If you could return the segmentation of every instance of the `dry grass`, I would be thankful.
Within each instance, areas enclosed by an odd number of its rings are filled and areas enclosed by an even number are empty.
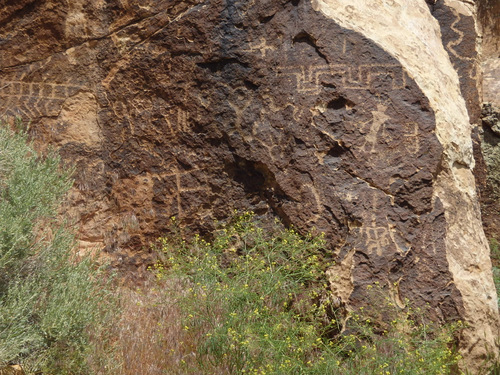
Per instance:
[[[183,295],[186,286],[180,281],[169,280],[159,281],[152,278],[139,288],[133,289],[126,287],[119,288],[121,310],[119,320],[113,323],[106,331],[96,335],[94,353],[90,360],[95,374],[129,375],[186,374],[183,369],[183,362],[192,361],[196,351],[196,338],[182,329],[182,317],[175,298]],[[107,359],[105,363],[99,359],[98,353],[107,351],[99,345],[110,341],[100,339],[104,336],[110,337],[114,347],[114,356],[112,360]]]

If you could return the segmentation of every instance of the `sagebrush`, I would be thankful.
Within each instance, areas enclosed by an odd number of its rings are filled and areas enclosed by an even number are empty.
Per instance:
[[[110,300],[101,270],[90,256],[76,257],[74,249],[75,239],[56,211],[65,194],[72,184],[70,168],[63,169],[59,158],[53,151],[41,156],[29,141],[27,134],[21,131],[16,132],[6,125],[0,125],[0,367],[10,364],[21,364],[26,373],[75,374],[88,374],[86,362],[91,346],[89,336],[106,318]]]

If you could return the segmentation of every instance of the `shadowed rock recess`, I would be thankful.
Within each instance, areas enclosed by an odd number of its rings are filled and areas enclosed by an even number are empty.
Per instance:
[[[389,286],[395,299],[401,303],[406,297],[417,305],[430,304],[432,316],[443,321],[462,319],[469,323],[460,343],[465,358],[473,363],[496,349],[494,341],[498,334],[498,312],[487,243],[482,229],[472,170],[471,122],[477,121],[479,106],[475,41],[475,13],[467,2],[446,0],[430,6],[425,1],[261,0],[122,1],[76,0],[66,3],[53,0],[0,1],[0,114],[30,121],[30,131],[40,145],[56,144],[65,159],[77,163],[76,185],[70,196],[70,209],[79,221],[82,246],[97,246],[141,265],[148,242],[163,232],[173,215],[190,231],[210,231],[213,220],[226,218],[234,208],[254,210],[257,214],[275,216],[300,230],[324,232],[338,263],[329,271],[333,293],[350,307],[367,303],[367,285],[377,281]]]

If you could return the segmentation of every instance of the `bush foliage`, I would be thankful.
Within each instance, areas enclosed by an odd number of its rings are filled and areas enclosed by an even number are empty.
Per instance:
[[[89,330],[104,319],[107,293],[101,282],[101,271],[90,257],[76,258],[74,251],[74,239],[63,223],[56,219],[56,211],[64,195],[72,183],[70,172],[61,170],[59,157],[51,151],[44,158],[37,153],[23,132],[13,132],[7,125],[0,125],[0,367],[10,364],[22,364],[27,373],[41,372],[55,374],[86,374],[86,357],[90,347]]]
[[[460,358],[453,350],[453,332],[459,327],[451,326],[441,327],[417,318],[422,316],[421,312],[408,308],[400,309],[387,298],[374,299],[377,311],[385,310],[384,316],[388,321],[375,321],[368,311],[343,312],[329,297],[325,271],[331,263],[323,249],[322,238],[303,237],[293,230],[279,229],[264,231],[257,225],[252,214],[246,213],[234,218],[230,224],[221,227],[212,241],[207,242],[197,236],[191,244],[181,240],[160,239],[160,247],[167,258],[153,267],[158,279],[178,287],[164,292],[178,305],[181,312],[177,322],[183,330],[182,342],[166,354],[178,359],[178,367],[170,369],[171,373],[184,374],[320,374],[449,374]],[[346,318],[350,329],[340,334],[340,320]],[[384,289],[374,284],[374,295],[384,295]],[[183,285],[179,294],[179,282]]]

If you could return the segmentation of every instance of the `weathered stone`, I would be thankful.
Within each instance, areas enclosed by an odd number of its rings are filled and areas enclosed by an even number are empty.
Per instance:
[[[77,163],[77,182],[71,198],[85,244],[101,244],[109,253],[135,253],[164,231],[173,215],[190,231],[209,231],[213,219],[225,219],[233,209],[251,209],[262,215],[273,215],[303,231],[323,231],[339,262],[329,273],[336,297],[352,307],[368,303],[367,285],[378,282],[390,289],[395,298],[412,300],[415,305],[431,305],[430,316],[443,321],[463,319],[470,323],[461,345],[467,360],[479,359],[488,350],[496,350],[494,340],[498,332],[498,312],[486,240],[483,234],[472,172],[473,162],[469,119],[479,116],[477,80],[469,76],[477,69],[475,43],[463,30],[474,26],[474,15],[461,1],[435,3],[434,17],[424,0],[367,2],[347,0],[145,1],[140,6],[124,1],[73,1],[68,9],[51,0],[17,2],[0,12],[0,112],[32,120],[31,132],[40,144],[57,144],[64,157]]]
[[[500,135],[500,109],[495,107],[490,103],[485,103],[485,104],[481,113],[483,124],[488,126],[495,134]]]
[[[481,149],[485,167],[485,172],[482,178],[484,182],[480,185],[483,225],[486,235],[491,239],[498,239],[500,232],[500,201],[498,198],[500,195],[500,108],[494,106],[490,103],[485,103],[482,113],[483,119],[483,125],[481,135]]]
[[[478,34],[476,28],[476,10],[474,6],[467,2],[459,0],[447,0],[436,2],[431,9],[431,13],[439,23],[443,45],[459,77],[461,92],[466,104],[470,119],[470,123],[475,124],[479,123],[481,107],[479,92],[481,85],[480,62],[478,58],[477,43]]]
[[[489,102],[500,108],[500,16],[500,2],[496,0],[478,0],[478,23],[482,39],[480,44],[481,48],[481,66],[483,77],[482,93],[484,102]]]

